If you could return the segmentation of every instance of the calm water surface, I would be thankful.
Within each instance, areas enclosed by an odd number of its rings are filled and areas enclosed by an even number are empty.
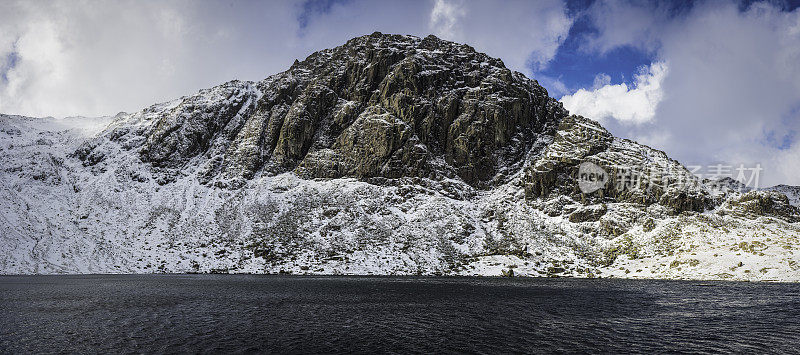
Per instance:
[[[800,352],[800,284],[616,280],[382,277],[235,276],[231,275],[100,275],[96,276],[0,276],[0,353],[59,352],[79,353],[272,352],[289,353],[460,352],[477,353],[540,352]]]

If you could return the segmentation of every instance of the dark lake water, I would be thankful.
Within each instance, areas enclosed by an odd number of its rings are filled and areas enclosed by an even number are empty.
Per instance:
[[[800,284],[618,280],[385,277],[329,277],[201,275],[143,275],[99,276],[0,276],[0,353],[57,352],[81,353],[270,352],[288,353],[463,352],[473,353],[590,352],[800,352]]]

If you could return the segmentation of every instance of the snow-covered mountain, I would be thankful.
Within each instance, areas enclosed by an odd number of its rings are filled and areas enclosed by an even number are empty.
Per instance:
[[[750,191],[730,181],[701,181],[664,153],[612,135],[594,121],[570,114],[536,82],[506,68],[502,62],[466,46],[435,38],[376,34],[352,39],[342,46],[317,52],[283,72],[258,82],[234,81],[134,113],[96,119],[0,117],[0,273],[89,273],[204,272],[497,275],[510,268],[516,275],[774,280],[800,280],[800,255],[795,256],[800,230],[796,188],[781,186],[765,191]]]

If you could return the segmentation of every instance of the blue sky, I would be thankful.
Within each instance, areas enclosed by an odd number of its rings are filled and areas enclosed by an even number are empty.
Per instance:
[[[416,0],[400,1],[342,0],[206,1],[172,0],[149,2],[127,0],[74,2],[57,0],[30,2],[9,0],[0,2],[0,112],[34,116],[105,115],[137,110],[233,79],[258,80],[283,70],[316,50],[337,46],[351,38],[376,31],[424,36],[430,34],[470,45],[504,61],[507,66],[537,80],[570,111],[597,120],[615,134],[653,146],[686,163],[728,162],[765,165],[765,180],[770,184],[785,182],[800,185],[800,55],[800,1],[735,1],[713,0],[648,2],[623,0],[499,0]]]
[[[581,88],[593,87],[597,74],[603,73],[609,76],[611,83],[632,83],[634,75],[640,68],[649,66],[652,62],[657,60],[657,52],[640,48],[633,45],[622,45],[614,48],[604,53],[592,53],[586,50],[585,46],[587,39],[599,36],[600,32],[588,13],[595,0],[576,0],[566,2],[567,13],[574,21],[564,42],[560,45],[556,54],[544,69],[535,71],[537,75],[557,80],[564,84],[564,88],[553,86],[549,88],[550,92],[559,95],[571,93]],[[657,4],[667,7],[667,16],[677,18],[684,16],[691,11],[695,1],[662,1]],[[792,11],[800,6],[800,0],[795,1],[776,1],[771,3],[787,12]],[[749,0],[736,2],[741,11],[746,11],[751,5],[760,1]]]
[[[308,0],[303,2],[301,6],[302,8],[297,18],[301,31],[306,28],[313,18],[330,12],[332,7],[339,4],[343,5],[347,4],[348,0]]]
[[[582,46],[588,36],[595,36],[598,32],[589,18],[578,14],[565,41],[559,47],[554,58],[550,61],[545,69],[535,72],[540,75],[557,80],[564,84],[566,88],[550,87],[549,91],[555,94],[562,94],[571,93],[580,88],[592,87],[597,74],[604,73],[608,75],[613,83],[630,82],[634,74],[640,67],[649,66],[651,62],[655,60],[653,53],[628,45],[615,48],[606,53],[589,55]]]
[[[0,84],[6,84],[8,81],[7,73],[15,67],[18,60],[19,60],[18,54],[16,51],[12,51],[6,54],[4,59],[0,62]]]

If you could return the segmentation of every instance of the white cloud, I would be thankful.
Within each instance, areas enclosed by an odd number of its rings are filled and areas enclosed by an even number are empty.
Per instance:
[[[649,86],[638,83],[631,88],[607,86],[599,90],[584,90],[565,98],[565,103],[592,118],[604,118],[612,132],[656,147],[685,163],[708,165],[715,162],[753,165],[760,162],[763,166],[762,181],[767,184],[787,183],[800,185],[800,141],[800,30],[800,9],[790,12],[782,11],[769,3],[754,3],[745,11],[740,11],[737,3],[701,2],[677,15],[649,5],[621,5],[617,2],[599,2],[592,8],[594,19],[600,23],[600,34],[589,41],[586,48],[590,53],[599,53],[621,46],[630,45],[653,53],[659,60],[669,64],[669,71],[660,81],[661,98],[656,107],[646,99],[632,100],[631,92]],[[628,110],[622,109],[621,97],[629,99]],[[634,117],[652,117],[637,121]],[[633,126],[628,122],[645,122]],[[634,17],[635,12],[645,17]]]
[[[329,9],[306,14],[302,28],[298,20],[304,8],[300,1],[241,2],[171,0],[154,2],[86,0],[82,1],[0,2],[0,69],[7,71],[8,83],[0,82],[0,112],[35,116],[106,115],[122,111],[134,111],[153,103],[168,100],[233,79],[258,80],[288,68],[294,59],[302,59],[314,51],[340,45],[348,39],[377,31],[425,36],[432,32],[444,38],[470,44],[479,50],[503,59],[510,68],[529,73],[528,64],[543,66],[551,59],[567,34],[572,21],[566,15],[564,4],[557,0],[492,2],[484,1],[463,2],[418,0],[414,1],[376,1],[356,0],[332,4]],[[9,70],[7,58],[13,52],[19,58]]]
[[[635,75],[633,84],[629,87],[626,83],[616,84],[610,84],[610,76],[600,73],[595,79],[595,87],[591,90],[581,89],[571,95],[566,95],[560,99],[566,108],[572,113],[581,115],[601,121],[615,119],[630,123],[641,123],[649,121],[654,117],[656,109],[664,96],[660,86],[668,72],[666,63],[656,62]]]
[[[655,51],[659,44],[660,31],[667,25],[668,12],[666,6],[668,6],[667,1],[660,4],[643,3],[639,4],[623,0],[607,0],[594,2],[588,11],[592,18],[593,22],[599,31],[600,35],[595,37],[589,37],[586,44],[587,48],[603,54],[614,48],[625,45],[633,45],[648,51]]]
[[[0,85],[0,112],[40,116],[89,115],[113,114],[122,110],[136,110],[152,103],[189,94],[199,89],[234,79],[256,79],[284,68],[291,63],[292,48],[288,48],[285,38],[290,37],[297,31],[296,3],[272,1],[269,11],[250,3],[206,3],[202,9],[187,1],[151,2],[120,1],[116,2],[92,1],[66,2],[3,2],[0,6],[0,59],[15,52],[19,60],[7,71],[8,83]]]
[[[502,59],[506,65],[512,69],[530,75],[535,71],[545,68],[567,36],[573,21],[567,14],[565,4],[558,0],[522,1],[469,1],[437,0],[432,10],[430,27],[434,34],[442,38],[472,45],[478,50]]]
[[[442,0],[436,0],[433,10],[431,11],[430,22],[430,27],[432,31],[442,37],[449,38],[453,38],[460,35],[458,25],[466,14],[463,2],[459,2]]]

